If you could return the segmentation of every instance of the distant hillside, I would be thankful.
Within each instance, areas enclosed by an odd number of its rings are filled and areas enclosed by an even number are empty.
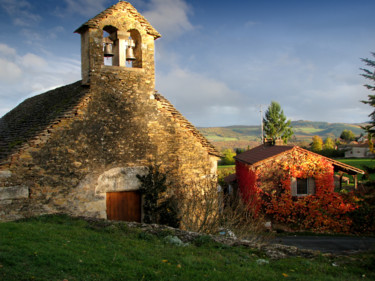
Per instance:
[[[202,127],[198,128],[205,137],[216,145],[219,149],[228,144],[228,147],[243,147],[247,141],[251,146],[259,142],[261,133],[260,126],[229,126],[225,127]],[[360,128],[366,124],[329,123],[325,122],[306,121],[300,120],[300,121],[291,121],[294,133],[294,137],[293,141],[311,141],[314,135],[318,135],[324,139],[328,137],[328,136],[334,139],[338,138],[343,130],[347,129],[352,131],[357,136],[365,132]]]

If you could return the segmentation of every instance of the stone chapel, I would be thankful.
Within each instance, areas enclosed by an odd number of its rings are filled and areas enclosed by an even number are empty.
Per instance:
[[[129,2],[121,1],[86,22],[74,32],[81,35],[82,80],[27,99],[0,119],[0,220],[11,220],[43,214],[62,213],[78,216],[135,221],[142,221],[142,198],[138,191],[140,183],[136,175],[146,175],[150,165],[159,165],[166,173],[169,182],[192,188],[217,188],[201,186],[206,179],[215,179],[219,152],[202,136],[200,132],[179,113],[170,102],[155,90],[154,41],[161,36],[139,12]]]

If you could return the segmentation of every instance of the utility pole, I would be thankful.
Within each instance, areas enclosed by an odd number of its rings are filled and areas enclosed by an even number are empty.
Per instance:
[[[263,135],[263,106],[265,105],[260,104],[262,105],[259,105],[260,110],[259,113],[260,111],[261,125],[261,144],[265,143],[264,142]]]

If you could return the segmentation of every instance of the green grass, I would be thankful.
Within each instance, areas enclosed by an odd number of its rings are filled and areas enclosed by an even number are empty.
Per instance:
[[[365,167],[363,166],[375,167],[375,159],[367,158],[365,159],[339,159],[337,160],[343,163],[348,164],[355,167],[362,169]]]
[[[206,138],[211,141],[237,141],[238,139],[239,138],[233,137],[224,137],[216,135],[207,135]]]
[[[235,165],[218,165],[218,170],[225,169],[229,169],[227,168],[231,169],[235,169]]]
[[[293,130],[297,135],[298,133],[313,134],[318,133],[323,131],[323,129],[310,127],[305,127],[301,128],[293,128]]]
[[[360,169],[364,170],[366,166],[374,168],[375,166],[375,159],[368,158],[364,159],[336,159],[341,162],[352,166]],[[370,180],[375,180],[375,174],[370,174]],[[363,180],[363,175],[359,174],[358,176],[358,180]],[[351,182],[353,182],[353,180],[352,176],[349,176]]]
[[[199,243],[191,244],[185,247],[180,247],[165,243],[161,235],[153,235],[145,233],[137,229],[131,229],[124,225],[110,225],[98,227],[83,220],[71,218],[64,216],[46,216],[17,222],[0,223],[0,280],[147,280],[304,280],[363,280],[363,274],[368,280],[375,279],[375,253],[364,254],[347,258],[330,258],[321,256],[311,259],[294,257],[281,260],[270,260],[255,250],[241,247],[231,247],[215,243],[209,239],[200,239]],[[258,265],[256,261],[261,258],[267,259],[270,264]],[[332,266],[333,262],[339,266]]]

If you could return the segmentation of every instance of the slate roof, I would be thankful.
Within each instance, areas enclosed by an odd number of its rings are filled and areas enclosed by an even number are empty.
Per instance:
[[[161,37],[160,33],[154,29],[148,21],[128,2],[124,1],[119,1],[118,3],[112,6],[100,13],[96,16],[85,23],[74,32],[79,33],[84,32],[88,28],[98,28],[101,21],[106,18],[110,16],[117,11],[126,11],[139,21],[142,27],[146,30],[148,34],[152,35],[156,39]]]
[[[311,154],[319,157],[328,161],[332,163],[336,171],[343,171],[349,174],[358,174],[358,173],[362,174],[366,173],[362,170],[357,168],[335,160],[312,152],[304,149],[297,146],[275,146],[261,145],[249,150],[244,152],[236,156],[235,159],[250,165],[255,165],[257,166],[277,156],[287,152],[294,149],[302,153]]]
[[[40,139],[46,140],[54,129],[53,126],[65,120],[74,118],[82,105],[89,99],[89,89],[81,85],[81,80],[72,84],[58,88],[36,96],[27,99],[5,115],[0,120],[0,165],[5,163],[9,156],[19,151],[25,145],[29,142]],[[173,116],[174,120],[179,123],[181,127],[193,134],[197,141],[201,143],[203,147],[207,149],[208,153],[220,157],[220,154],[212,144],[177,110],[174,107],[168,100],[158,93],[154,96],[160,103],[165,112]]]
[[[188,131],[190,131],[198,140],[202,145],[204,147],[208,150],[209,154],[215,155],[216,156],[221,157],[221,155],[213,145],[200,133],[198,129],[187,120],[169,101],[163,96],[157,92],[155,92],[155,99],[159,101],[163,108],[172,115],[181,126]]]
[[[76,106],[80,103],[87,92],[87,89],[81,86],[81,80],[72,84],[61,87],[33,97],[27,99],[5,115],[0,120],[0,164],[7,159],[7,157],[21,148],[25,143],[39,135],[48,135],[50,130],[53,125],[59,123],[62,119],[73,118],[76,113]]]

